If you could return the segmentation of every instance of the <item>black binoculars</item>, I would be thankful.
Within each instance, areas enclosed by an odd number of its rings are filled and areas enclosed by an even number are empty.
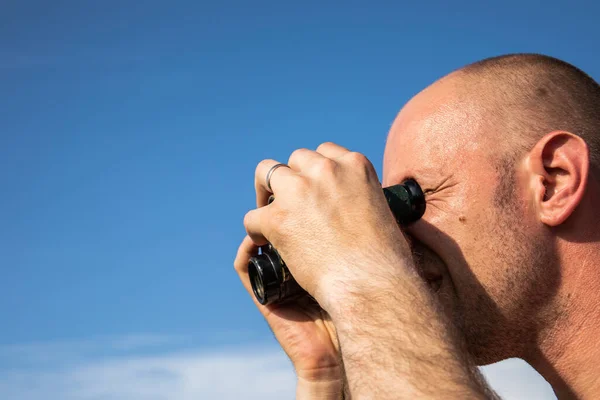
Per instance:
[[[270,243],[259,248],[259,254],[250,258],[248,268],[249,277],[254,294],[259,303],[263,305],[287,302],[307,294],[295,280],[278,252]],[[424,193],[416,181],[409,179],[398,185],[382,188],[388,204],[398,224],[407,225],[420,219],[425,211],[425,204]],[[274,201],[272,195],[268,203]]]

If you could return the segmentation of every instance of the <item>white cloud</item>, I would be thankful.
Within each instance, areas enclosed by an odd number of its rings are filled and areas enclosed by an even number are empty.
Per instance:
[[[289,360],[279,349],[261,346],[238,348],[232,347],[213,352],[194,350],[173,350],[184,339],[151,335],[134,335],[120,338],[101,338],[68,342],[27,344],[0,347],[0,398],[4,400],[45,400],[49,399],[72,400],[164,400],[233,399],[262,400],[294,398],[295,378]]]
[[[522,360],[518,359],[510,359],[502,362],[481,368],[482,372],[490,384],[503,399],[543,400],[550,399],[557,399],[550,385],[532,368]]]
[[[294,399],[295,377],[290,363],[283,352],[277,348],[253,347],[247,345],[243,348],[228,348],[211,352],[195,350],[162,350],[148,353],[148,348],[181,342],[173,338],[143,335],[121,338],[89,340],[85,341],[0,347],[0,357],[3,361],[0,370],[0,398],[6,400],[142,400],[181,400],[220,399],[269,400]],[[548,384],[528,366],[519,360],[509,360],[482,369],[495,390],[506,399],[555,399]]]

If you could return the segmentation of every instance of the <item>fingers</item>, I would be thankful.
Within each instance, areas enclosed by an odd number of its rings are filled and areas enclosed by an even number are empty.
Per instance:
[[[256,306],[263,312],[262,306],[256,299],[253,292],[248,273],[248,265],[250,258],[258,253],[258,247],[249,236],[246,236],[242,242],[238,250],[234,263],[234,268],[238,274],[241,281],[244,287],[248,292],[253,300]]]
[[[258,250],[258,247],[252,240],[249,236],[246,236],[242,242],[238,250],[234,263],[234,267],[240,276],[247,277],[248,269],[248,262],[251,257],[257,254]]]
[[[267,205],[269,197],[274,193],[280,182],[295,175],[295,173],[289,168],[285,166],[279,167],[275,170],[272,171],[269,177],[271,187],[270,191],[268,187],[266,179],[269,172],[273,167],[280,163],[277,161],[268,159],[260,162],[257,167],[255,173],[255,181],[256,199],[257,207],[262,207]]]
[[[265,208],[271,195],[275,195],[280,190],[292,196],[303,189],[302,182],[304,178],[311,177],[315,178],[334,173],[338,166],[335,160],[351,153],[346,148],[330,142],[320,144],[316,151],[305,149],[299,149],[293,152],[288,161],[287,166],[280,164],[277,160],[269,159],[261,161],[258,165],[255,172],[255,180],[256,202],[258,209]],[[248,212],[244,224],[248,234],[257,245],[266,244],[268,235],[261,230],[261,223],[270,222],[264,218],[265,212]]]
[[[255,245],[260,246],[267,244],[268,241],[266,237],[267,233],[263,231],[267,225],[264,222],[268,212],[270,208],[266,207],[262,207],[250,211],[245,215],[244,220],[244,226],[246,230],[247,234],[251,239]]]
[[[329,159],[334,160],[350,152],[347,148],[344,147],[331,142],[326,142],[317,147],[316,151],[312,151],[307,149],[299,149],[293,152],[289,159],[288,164],[294,171],[304,171],[309,169],[313,166],[326,162],[325,159]]]
[[[350,151],[344,147],[331,142],[326,142],[318,146],[316,152],[328,158],[335,159],[342,156]]]
[[[275,170],[271,169],[280,162],[270,159],[264,160],[258,164],[255,173],[255,181],[256,199],[257,207],[262,207],[267,205],[269,197],[276,192],[276,188],[283,186],[279,183],[294,177],[298,177],[298,173],[306,173],[310,174],[310,171],[317,171],[324,166],[327,168],[333,166],[332,160],[349,153],[349,150],[341,146],[331,142],[327,142],[322,144],[314,151],[306,149],[299,149],[293,152],[289,159],[288,164],[289,168],[279,167]],[[268,186],[267,178],[269,178],[271,189]]]
[[[308,149],[302,148],[294,151],[290,156],[288,161],[288,165],[294,170],[300,172],[306,173],[308,169],[309,169],[322,162],[327,159],[323,155]]]
[[[336,160],[325,156],[315,151],[304,149],[300,149],[293,152],[288,162],[291,168],[297,171],[299,175],[315,182],[323,181],[323,177],[331,177],[335,174],[339,166]]]

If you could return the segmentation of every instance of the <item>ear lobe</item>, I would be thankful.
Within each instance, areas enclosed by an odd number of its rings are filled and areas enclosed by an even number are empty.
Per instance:
[[[563,131],[556,131],[546,135],[535,145],[528,157],[530,170],[533,174],[531,185],[538,214],[541,222],[549,226],[557,226],[563,224],[570,216],[581,202],[587,185],[589,166],[589,148],[583,139],[571,133]]]

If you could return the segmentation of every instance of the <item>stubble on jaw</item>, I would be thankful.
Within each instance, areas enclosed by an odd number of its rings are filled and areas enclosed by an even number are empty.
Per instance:
[[[477,267],[491,269],[485,272],[487,282],[477,282],[474,277],[463,297],[458,299],[454,320],[464,335],[470,353],[480,366],[513,357],[525,358],[539,342],[539,335],[546,324],[561,313],[556,308],[555,294],[559,279],[558,272],[554,270],[555,254],[552,247],[540,245],[547,242],[543,233],[528,231],[524,218],[527,211],[521,202],[516,179],[516,159],[514,155],[507,155],[493,161],[498,178],[494,193],[491,222],[483,234],[488,238],[489,264]]]

